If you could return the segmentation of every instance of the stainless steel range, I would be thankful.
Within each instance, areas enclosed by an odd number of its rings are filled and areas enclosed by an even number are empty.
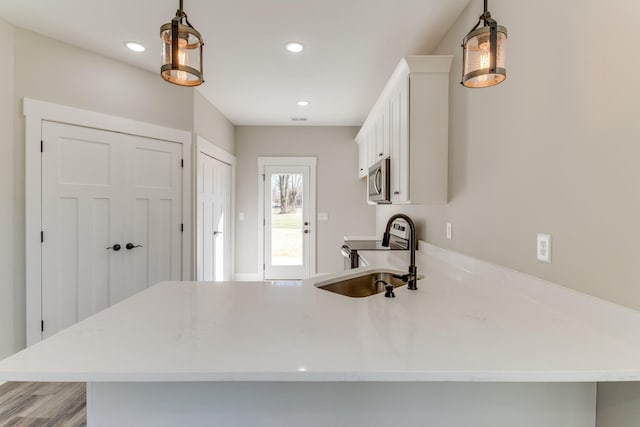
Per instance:
[[[410,246],[409,241],[410,232],[408,223],[402,219],[398,219],[393,224],[390,230],[390,238],[389,247],[382,246],[382,240],[364,239],[351,239],[345,238],[341,251],[345,259],[344,269],[346,270],[360,267],[364,265],[362,259],[357,251],[401,250],[408,250]]]

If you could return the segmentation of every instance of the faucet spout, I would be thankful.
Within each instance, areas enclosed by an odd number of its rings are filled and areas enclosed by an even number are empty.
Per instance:
[[[390,243],[390,230],[392,225],[395,220],[402,219],[406,221],[410,229],[410,237],[409,241],[410,257],[409,273],[407,282],[409,290],[417,290],[417,268],[415,259],[416,249],[416,236],[415,225],[412,219],[404,214],[401,213],[391,216],[387,222],[382,242],[382,246],[388,247]]]

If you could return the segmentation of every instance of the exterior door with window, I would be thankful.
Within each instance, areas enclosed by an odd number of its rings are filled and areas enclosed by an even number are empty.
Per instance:
[[[314,189],[315,159],[297,159],[292,158],[281,164],[274,160],[263,165],[263,192],[264,268],[264,276],[265,280],[305,279],[315,272],[315,251],[314,224],[312,220],[315,216],[315,198]]]

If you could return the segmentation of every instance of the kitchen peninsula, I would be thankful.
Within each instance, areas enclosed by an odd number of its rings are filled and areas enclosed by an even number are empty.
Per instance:
[[[347,298],[315,287],[328,276],[301,282],[239,282],[217,283],[163,282],[0,362],[0,381],[87,381],[88,426],[170,426],[181,425],[278,426],[363,425],[514,426],[582,427],[595,425],[595,387],[600,381],[640,381],[640,314],[529,276],[420,243],[418,272],[426,277],[418,282],[418,291],[396,288],[396,299],[377,294],[366,298]],[[362,252],[371,265],[405,270],[406,252]],[[337,273],[328,277],[356,275],[359,270]]]

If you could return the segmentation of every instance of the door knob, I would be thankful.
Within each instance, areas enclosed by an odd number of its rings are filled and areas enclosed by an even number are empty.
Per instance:
[[[304,225],[307,226],[309,225],[309,222],[304,222]]]
[[[308,234],[310,231],[306,229],[304,231],[305,234]]]
[[[224,234],[223,233],[222,231],[213,231],[213,235],[216,236],[220,234]]]
[[[135,249],[133,248],[143,247],[143,245],[135,245],[131,243],[127,243],[125,247],[128,250]]]
[[[108,249],[106,250],[113,249],[115,251],[119,251],[121,249],[121,245],[119,244],[114,244],[113,246],[105,248]]]

